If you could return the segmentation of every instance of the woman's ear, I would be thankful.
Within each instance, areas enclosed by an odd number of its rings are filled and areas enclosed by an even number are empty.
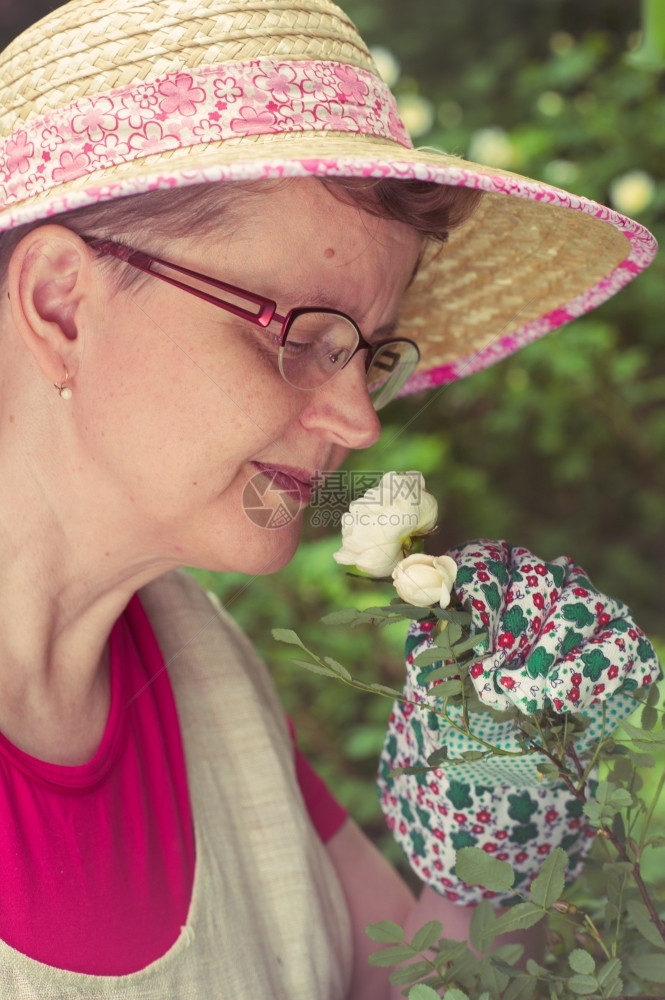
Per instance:
[[[9,262],[7,287],[14,324],[45,376],[53,383],[61,381],[66,368],[72,377],[76,372],[81,351],[81,315],[91,276],[89,256],[86,246],[76,233],[57,225],[45,225],[30,231],[17,246]]]

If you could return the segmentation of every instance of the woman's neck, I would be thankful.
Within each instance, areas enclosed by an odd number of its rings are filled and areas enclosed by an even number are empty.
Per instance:
[[[83,511],[51,494],[45,503],[46,491],[31,476],[18,480],[15,463],[9,470],[0,499],[0,731],[19,748],[39,758],[66,764],[82,763],[94,755],[104,730],[109,706],[107,643],[111,629],[135,591],[173,566],[141,555],[137,538],[124,538],[116,524],[105,530],[103,516],[95,506]]]

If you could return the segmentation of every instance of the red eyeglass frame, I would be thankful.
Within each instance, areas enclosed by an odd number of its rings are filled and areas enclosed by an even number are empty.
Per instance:
[[[344,318],[356,331],[358,344],[338,370],[342,370],[360,350],[368,351],[364,367],[367,373],[376,353],[388,344],[409,343],[419,352],[417,345],[406,338],[390,338],[371,344],[364,338],[357,324],[350,316],[337,310],[317,307],[294,308],[284,316],[278,314],[276,301],[221,280],[110,240],[83,236],[84,240],[93,250],[116,258],[143,272],[166,282],[238,317],[265,328],[276,321],[282,325],[279,341],[280,348],[284,346],[292,323],[298,317],[307,313],[326,313]],[[252,303],[257,307],[257,311],[250,310],[187,284],[179,279],[152,269],[155,264],[204,283]],[[389,370],[386,365],[379,366]]]

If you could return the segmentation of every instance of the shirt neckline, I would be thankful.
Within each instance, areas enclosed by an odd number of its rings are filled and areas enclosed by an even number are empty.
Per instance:
[[[34,756],[20,749],[0,732],[0,753],[11,760],[12,764],[42,783],[66,791],[84,790],[96,785],[106,776],[116,757],[125,731],[125,713],[123,709],[127,699],[124,695],[124,671],[122,666],[128,638],[123,613],[114,625],[109,636],[109,669],[110,699],[109,711],[100,744],[91,759],[79,765],[68,765],[51,762]]]

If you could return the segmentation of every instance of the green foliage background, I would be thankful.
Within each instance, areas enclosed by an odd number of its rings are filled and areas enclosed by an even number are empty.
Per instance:
[[[546,559],[567,552],[585,567],[598,587],[628,601],[641,625],[654,637],[664,637],[665,360],[663,322],[665,271],[662,256],[646,274],[604,307],[492,369],[435,393],[398,402],[386,412],[384,436],[371,452],[351,457],[349,466],[358,470],[421,469],[440,503],[441,529],[428,547],[436,553],[472,537],[504,537],[528,546]],[[463,154],[478,145],[479,131],[489,129],[514,169],[555,183],[607,203],[616,178],[638,167],[655,182],[653,197],[636,218],[663,237],[665,106],[659,60],[640,48],[640,4],[629,0],[341,0],[369,42],[392,53],[402,68],[394,90],[433,122],[415,141]],[[400,630],[344,632],[319,625],[319,617],[339,605],[381,603],[384,595],[353,587],[332,559],[337,533],[314,528],[305,517],[305,541],[294,561],[276,577],[252,580],[236,576],[206,580],[228,604],[270,663],[304,746],[337,793],[374,837],[386,843],[371,780],[390,704],[313,678],[288,664],[289,650],[270,639],[271,627],[295,627],[309,646],[335,656],[358,676],[398,685],[402,675]],[[0,42],[58,4],[40,0],[0,0]]]

